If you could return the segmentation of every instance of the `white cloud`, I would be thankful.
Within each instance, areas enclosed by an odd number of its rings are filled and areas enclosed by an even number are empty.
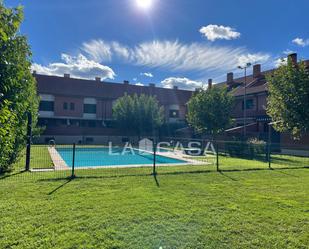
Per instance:
[[[153,68],[162,68],[174,71],[187,71],[224,70],[229,69],[234,67],[238,57],[244,52],[244,48],[218,47],[210,46],[206,44],[195,43],[187,44],[183,44],[176,41],[153,41],[140,44],[134,50],[134,54],[135,64],[142,66],[147,66]]]
[[[144,72],[146,73],[140,73],[140,75],[152,78],[153,77],[154,77],[152,73],[148,72]]]
[[[91,40],[90,42],[86,42],[82,44],[82,50],[88,54],[93,60],[101,62],[104,61],[110,61],[112,56],[111,46],[110,43],[108,43],[102,40]]]
[[[293,39],[292,42],[297,45],[300,46],[304,47],[309,45],[309,39],[305,39],[297,37],[298,38]]]
[[[144,86],[144,84],[143,84],[139,82],[134,85],[140,86]]]
[[[135,46],[130,47],[114,41],[110,42],[102,40],[91,40],[91,41],[83,43],[80,49],[80,53],[76,56],[67,55],[67,54],[62,55],[63,62],[57,62],[44,66],[33,63],[33,69],[40,73],[59,75],[66,73],[70,73],[73,77],[86,78],[93,78],[97,76],[103,79],[113,79],[115,75],[114,71],[109,67],[102,64],[105,61],[111,61],[119,63],[145,67],[152,69],[158,69],[173,72],[192,72],[196,73],[202,78],[225,73],[236,69],[238,65],[248,62],[255,63],[263,63],[270,59],[270,55],[266,53],[250,53],[246,47],[220,46],[216,46],[206,43],[182,43],[178,41],[160,40],[139,43]],[[144,72],[143,76],[151,77],[153,74],[149,72]],[[138,81],[137,77],[134,81]]]
[[[133,81],[137,81],[137,78],[133,78]]]
[[[112,51],[117,55],[123,59],[128,59],[126,60],[130,59],[131,53],[132,53],[130,48],[127,47],[117,42],[113,42],[111,43],[112,45]]]
[[[283,51],[283,54],[288,55],[294,53],[295,53],[295,51],[288,49],[287,49]]]
[[[261,53],[252,54],[248,53],[249,54],[246,54],[239,56],[238,60],[238,64],[236,65],[243,66],[248,63],[254,64],[259,63],[264,63],[270,59],[270,55]]]
[[[71,56],[67,54],[61,54],[61,58],[63,62],[52,63],[47,66],[43,66],[39,64],[34,63],[32,66],[32,70],[35,70],[37,73],[49,75],[56,75],[61,76],[65,73],[68,73],[72,76],[78,78],[93,79],[96,77],[100,77],[104,80],[105,79],[113,79],[116,75],[113,70],[109,67],[96,62],[92,60],[87,59],[84,55],[80,54],[77,56]]]
[[[114,41],[112,42],[107,42],[100,39],[96,39],[98,40],[92,40],[88,42],[84,42],[82,45],[81,50],[85,52],[94,60],[98,62],[111,61],[112,57],[112,56],[116,55],[122,59],[124,59],[128,60],[131,54],[130,49],[125,46],[120,44],[120,43]]]
[[[207,26],[203,26],[199,31],[201,33],[209,40],[212,41],[216,41],[214,40],[221,39],[228,40],[235,39],[239,38],[241,34],[238,32],[237,32],[232,28],[228,26],[216,25],[211,24]]]
[[[213,72],[221,72],[235,69],[239,63],[249,56],[249,58],[256,62],[264,62],[266,57],[267,58],[271,57],[267,54],[261,53],[251,54],[245,47],[218,46],[202,43],[191,43],[187,44],[176,41],[161,40],[157,40],[141,43],[133,47],[127,47],[117,42],[109,42],[98,40],[93,40],[88,43],[84,43],[82,49],[84,51],[93,59],[97,61],[107,59],[120,59],[120,63],[125,63],[152,68],[158,68],[166,70],[178,72],[187,71],[195,71],[203,73],[203,74]]]
[[[179,87],[180,89],[193,90],[196,88],[199,88],[203,86],[203,83],[199,81],[197,81],[191,80],[187,78],[170,77],[161,81],[162,86],[165,88],[172,88],[175,86]]]
[[[276,68],[282,65],[286,65],[287,63],[287,58],[280,58],[274,61],[274,65]]]

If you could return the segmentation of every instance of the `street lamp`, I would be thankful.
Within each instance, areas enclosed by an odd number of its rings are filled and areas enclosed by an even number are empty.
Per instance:
[[[243,133],[245,139],[246,133],[246,90],[247,72],[247,68],[248,68],[253,64],[249,63],[245,63],[247,64],[243,66],[238,66],[239,69],[244,70],[244,92],[243,109]]]

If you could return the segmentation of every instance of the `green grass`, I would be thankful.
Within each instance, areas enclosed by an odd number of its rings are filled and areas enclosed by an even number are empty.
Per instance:
[[[44,168],[54,168],[54,166],[49,154],[47,145],[32,145],[31,148],[31,155],[30,160],[31,168],[35,169]],[[13,166],[13,167],[15,171],[19,171],[25,168],[25,162],[26,160],[25,151],[24,151],[19,159]]]
[[[309,166],[309,158],[278,155],[272,155],[272,170],[268,170],[268,162],[233,158],[219,155],[221,173],[216,171],[214,160],[199,156],[199,160],[212,162],[212,164],[193,166],[157,167],[157,179],[150,175],[152,168],[129,168],[125,169],[115,168],[91,170],[76,170],[77,179],[70,181],[65,177],[70,176],[70,171],[56,171],[48,173],[18,173],[24,166],[24,157],[17,165],[16,175],[0,177],[0,248],[214,248],[308,248],[309,240],[309,169],[303,167]],[[43,168],[52,166],[46,146],[32,146],[32,167]]]
[[[47,146],[33,146],[32,150],[31,159],[30,159],[34,168],[52,168],[54,167],[48,151]]]
[[[0,248],[281,248],[308,248],[309,240],[309,169],[287,169],[214,172],[214,165],[202,166],[158,167],[157,182],[150,174],[151,168],[114,169],[96,170],[76,170],[78,178],[71,181],[62,178],[69,172],[35,173],[25,173],[0,179]]]
[[[260,157],[260,160],[254,159],[255,160],[232,157],[223,154],[219,154],[219,169],[224,170],[239,170],[262,169],[267,169],[269,166],[268,161],[266,161],[264,157]],[[286,168],[290,168],[309,167],[309,157],[294,156],[286,155],[273,154],[271,157],[271,168],[275,169]],[[194,158],[201,161],[204,161],[213,165],[217,163],[215,157],[199,156]]]

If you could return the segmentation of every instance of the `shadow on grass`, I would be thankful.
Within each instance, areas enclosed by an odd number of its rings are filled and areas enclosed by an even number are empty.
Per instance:
[[[279,170],[282,170],[280,169],[276,169],[276,171],[274,172],[278,173],[290,176],[298,178],[300,177],[289,173],[287,173]],[[292,169],[294,169],[293,167]]]
[[[143,174],[132,174],[114,175],[110,175],[106,176],[102,175],[81,175],[79,176],[77,175],[73,178],[78,180],[81,179],[114,179],[118,178],[135,177],[150,177],[148,176],[154,177],[155,182],[158,187],[160,186],[157,176],[159,175],[162,176],[174,175],[197,174],[202,174],[215,173],[218,171],[212,170],[198,170],[194,171],[188,171],[168,172],[164,172],[158,173],[155,175],[147,173]],[[237,180],[223,173],[234,172],[246,172],[263,171],[267,171],[272,170],[279,173],[279,172],[282,173],[282,170],[290,170],[305,169],[309,169],[309,166],[304,166],[306,167],[296,167],[290,168],[292,167],[272,168],[261,168],[239,169],[231,169],[219,170],[218,173],[234,181],[238,181]],[[68,182],[64,184],[62,185],[64,185],[71,181],[73,179],[66,177],[57,177],[59,178],[41,179],[37,180],[42,182],[47,181],[47,182],[60,181],[67,180]]]
[[[157,178],[157,173],[154,173],[152,174],[153,176],[157,187],[161,187],[160,186],[159,182]]]
[[[308,158],[308,157],[297,156],[293,156],[293,158],[286,158],[284,157],[289,155],[277,154],[271,154],[271,162],[274,164],[280,164],[284,165],[285,164],[290,166],[299,165],[299,163],[302,163],[307,164],[309,159]],[[234,159],[238,159],[242,160],[255,161],[261,163],[268,163],[268,161],[266,155],[256,156],[255,157],[245,156],[239,155],[241,156],[233,156],[222,154],[221,155],[223,159],[229,159],[227,158]],[[309,165],[305,165],[308,166],[309,166]]]
[[[71,182],[74,178],[70,178],[72,177],[68,178],[65,178],[68,180],[62,184],[50,192],[49,191],[48,195],[52,195],[53,194],[63,187],[67,184]]]
[[[0,180],[1,180],[15,176],[20,175],[26,172],[29,172],[25,170],[23,170],[18,172],[12,173],[11,173],[0,175]]]
[[[238,181],[238,180],[232,177],[225,174],[224,175],[224,171],[220,170],[218,172],[223,176],[233,181]]]

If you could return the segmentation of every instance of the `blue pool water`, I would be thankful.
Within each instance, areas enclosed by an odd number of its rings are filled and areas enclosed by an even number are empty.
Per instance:
[[[105,166],[128,165],[153,165],[153,156],[151,153],[141,152],[138,150],[134,149],[133,154],[129,149],[123,153],[123,148],[112,148],[112,153],[114,154],[109,153],[109,148],[102,147],[98,148],[76,148],[75,153],[75,167]],[[72,148],[56,148],[59,154],[69,167],[72,167],[72,160],[73,152]],[[186,163],[186,161],[176,159],[160,155],[156,155],[156,164],[173,164]]]

